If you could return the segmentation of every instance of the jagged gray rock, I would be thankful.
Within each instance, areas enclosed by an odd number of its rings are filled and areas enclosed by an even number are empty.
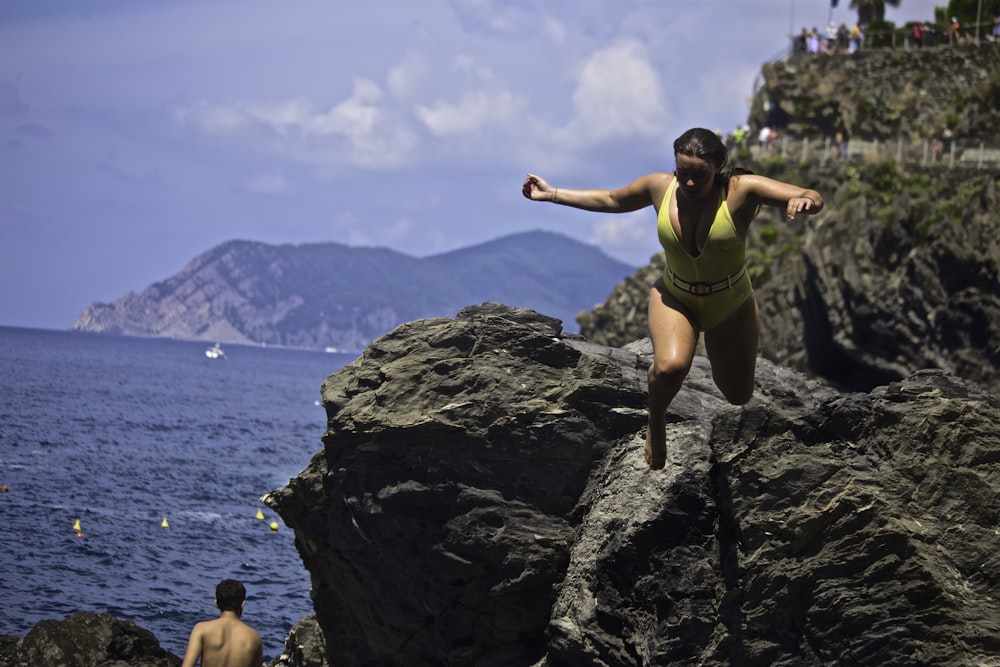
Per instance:
[[[79,611],[62,620],[40,620],[20,641],[4,643],[0,656],[0,664],[4,667],[179,667],[182,659],[162,648],[152,633],[130,621],[121,621],[110,615]]]
[[[562,338],[560,321],[525,311],[496,306],[465,310],[457,319],[422,320],[406,324],[373,343],[360,359],[329,379],[323,389],[329,417],[327,447],[289,487],[267,498],[294,522],[299,550],[313,576],[313,606],[326,632],[332,664],[363,664],[396,656],[400,665],[439,660],[463,664],[484,655],[539,655],[539,642],[554,596],[553,581],[562,575],[572,537],[571,514],[593,466],[616,439],[640,426],[645,399],[638,369],[623,375],[618,362],[580,352]]]
[[[772,280],[758,290],[762,322],[762,354],[780,364],[816,373],[846,388],[865,389],[899,379],[925,368],[938,368],[972,380],[995,392],[1000,391],[1000,350],[995,343],[1000,333],[1000,296],[996,277],[1000,271],[1000,246],[994,230],[1000,195],[993,176],[967,173],[963,178],[936,178],[934,187],[920,174],[898,172],[886,165],[871,167],[869,173],[883,173],[881,191],[861,191],[850,181],[830,196],[836,206],[806,227],[798,254],[786,257],[782,264],[782,280]]]
[[[314,615],[309,615],[299,620],[291,629],[286,639],[283,652],[276,658],[267,664],[267,667],[327,667],[325,637]]]
[[[642,459],[647,343],[614,349],[561,333],[558,321],[529,311],[487,304],[462,310],[456,318],[415,321],[393,330],[323,385],[328,422],[323,451],[289,484],[264,498],[295,531],[297,548],[311,574],[315,614],[326,636],[330,665],[391,665],[822,665],[848,660],[857,665],[1000,665],[1000,604],[994,594],[1000,569],[1000,480],[996,444],[1000,439],[1000,399],[944,372],[923,372],[868,393],[845,394],[796,372],[760,360],[756,395],[746,407],[728,406],[713,385],[707,360],[698,356],[684,388],[669,409],[669,462],[666,471],[650,472]]]

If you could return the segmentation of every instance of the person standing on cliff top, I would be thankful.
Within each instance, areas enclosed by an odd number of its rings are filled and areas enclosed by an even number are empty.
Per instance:
[[[648,371],[648,426],[645,448],[645,460],[654,471],[666,466],[666,411],[691,368],[699,336],[703,333],[715,383],[729,402],[738,405],[746,403],[753,393],[759,332],[758,308],[744,261],[747,230],[761,205],[783,209],[790,220],[799,214],[816,214],[824,208],[823,198],[815,191],[734,168],[724,171],[728,155],[724,143],[710,130],[695,127],[682,134],[673,144],[676,167],[673,173],[650,173],[617,190],[555,188],[542,178],[529,172],[522,186],[523,196],[534,201],[546,201],[594,212],[625,213],[652,206],[657,214],[657,232],[666,257],[666,267],[649,291],[648,324],[654,359]]]
[[[228,579],[219,583],[216,589],[216,605],[220,611],[219,619],[197,623],[192,630],[181,667],[195,667],[200,657],[202,667],[261,667],[263,660],[262,641],[258,633],[249,626],[242,622],[241,617],[246,595],[245,587],[238,581]]]

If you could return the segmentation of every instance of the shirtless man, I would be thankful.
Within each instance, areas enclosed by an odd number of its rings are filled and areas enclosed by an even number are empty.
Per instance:
[[[227,579],[218,584],[216,588],[216,605],[220,611],[220,618],[197,623],[192,630],[183,662],[181,667],[195,667],[200,657],[202,667],[260,667],[263,661],[262,641],[258,633],[240,620],[245,601],[246,592],[244,586],[238,581]]]

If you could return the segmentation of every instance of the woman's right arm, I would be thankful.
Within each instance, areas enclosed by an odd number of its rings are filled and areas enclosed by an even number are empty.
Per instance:
[[[653,204],[653,193],[658,183],[669,178],[668,174],[650,174],[639,178],[628,185],[615,190],[595,189],[579,190],[553,187],[541,177],[529,173],[522,187],[522,192],[525,197],[534,201],[547,201],[588,211],[611,213],[624,213],[641,209]]]

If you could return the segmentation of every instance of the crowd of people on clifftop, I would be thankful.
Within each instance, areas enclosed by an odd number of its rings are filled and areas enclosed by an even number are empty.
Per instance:
[[[833,22],[829,23],[825,30],[803,27],[798,35],[793,36],[791,50],[793,54],[838,53],[853,53],[860,49],[865,43],[867,27],[856,21],[849,28],[845,22],[837,25]],[[943,27],[931,22],[913,22],[905,34],[905,46],[909,48],[930,47],[940,45],[959,45],[969,43],[975,39],[976,32],[963,27],[957,17],[952,17],[949,23]],[[987,41],[1000,42],[1000,15],[993,18],[992,31],[987,24],[981,32],[981,37]]]
[[[792,52],[796,54],[811,53],[855,53],[863,44],[865,35],[864,30],[860,24],[856,22],[849,28],[842,22],[839,27],[831,21],[824,33],[814,26],[811,30],[803,26],[801,33],[793,39]]]

